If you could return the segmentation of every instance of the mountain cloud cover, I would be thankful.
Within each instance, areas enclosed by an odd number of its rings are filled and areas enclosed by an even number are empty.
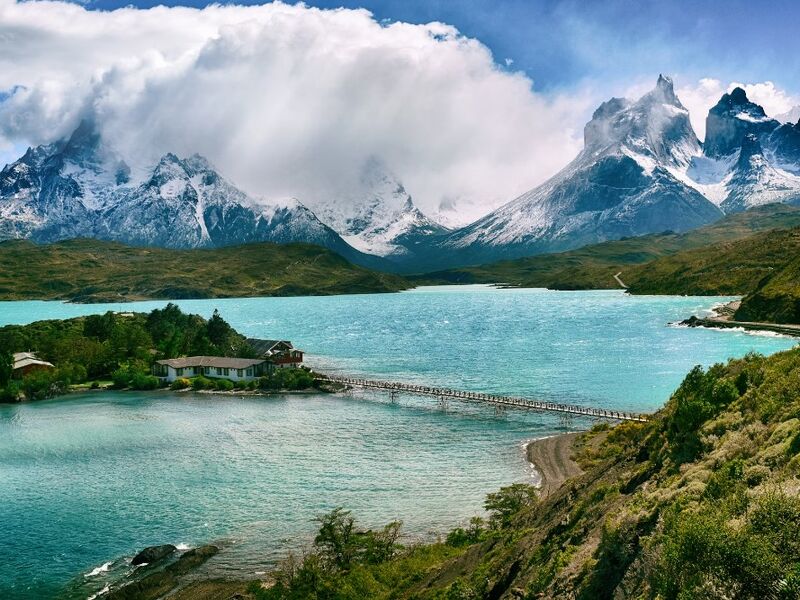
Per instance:
[[[227,176],[257,197],[318,197],[352,185],[366,160],[378,156],[403,180],[420,208],[435,214],[440,206],[456,205],[470,217],[480,215],[553,173],[581,148],[580,132],[571,126],[592,99],[578,95],[549,97],[534,92],[531,79],[497,65],[487,47],[444,24],[379,23],[364,10],[319,10],[302,5],[212,6],[202,9],[181,8],[125,9],[99,13],[68,3],[0,1],[0,139],[45,144],[68,134],[82,118],[93,118],[102,134],[137,171],[168,151],[187,156],[196,152],[207,156]]]

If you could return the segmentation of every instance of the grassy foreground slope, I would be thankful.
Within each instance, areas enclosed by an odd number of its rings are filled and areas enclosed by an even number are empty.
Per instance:
[[[260,243],[215,249],[178,250],[135,247],[94,240],[80,239],[40,246],[28,241],[0,241],[0,300],[51,299],[91,302],[223,297],[319,295],[399,291],[411,286],[403,278],[355,266],[331,251],[313,245]]]
[[[772,205],[729,216],[711,225],[682,234],[668,233],[656,234],[602,243],[562,253],[542,255],[478,266],[453,269],[412,277],[412,281],[423,283],[502,283],[523,287],[546,287],[552,289],[604,289],[620,287],[612,276],[622,270],[624,283],[630,285],[628,271],[631,266],[647,263],[661,257],[673,255],[683,251],[746,238],[760,232],[800,226],[800,208],[784,205]]]
[[[683,600],[722,598],[790,600],[800,597],[800,348],[767,357],[753,355],[705,370],[694,368],[661,411],[649,423],[625,423],[612,428],[599,426],[579,438],[576,457],[585,472],[540,501],[518,484],[488,497],[489,523],[474,520],[468,528],[454,531],[441,543],[396,549],[391,529],[357,533],[346,513],[333,513],[324,519],[314,547],[302,560],[288,560],[269,588],[254,583],[250,593],[263,600],[319,598],[338,600],[407,598],[449,600],[563,598],[583,600],[640,599]]]

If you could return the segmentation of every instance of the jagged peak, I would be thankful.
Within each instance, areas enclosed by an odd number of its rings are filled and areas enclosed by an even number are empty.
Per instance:
[[[737,86],[728,93],[723,94],[717,104],[712,108],[710,112],[720,113],[731,110],[743,110],[752,115],[757,117],[766,118],[767,116],[763,108],[759,105],[750,101],[744,89]]]
[[[664,103],[684,108],[674,92],[674,86],[673,81],[670,77],[659,74],[656,84],[656,87],[648,95]]]

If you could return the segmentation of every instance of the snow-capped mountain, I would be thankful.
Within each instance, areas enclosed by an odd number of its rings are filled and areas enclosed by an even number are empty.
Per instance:
[[[708,113],[706,140],[702,145],[693,131],[688,112],[676,96],[670,79],[660,75],[655,88],[635,102],[615,97],[599,106],[584,131],[584,149],[569,165],[545,183],[447,237],[440,248],[453,254],[452,264],[476,263],[568,249],[601,241],[664,231],[685,231],[711,222],[726,214],[773,202],[800,203],[800,123],[783,123],[768,117],[762,107],[749,101],[744,90],[738,87],[722,97]]]
[[[635,102],[614,97],[597,108],[584,131],[585,148],[570,164],[548,181],[472,224],[447,236],[442,248],[461,253],[462,261],[477,262],[562,250],[600,241],[667,230],[683,231],[712,222],[722,215],[720,209],[701,193],[681,180],[680,174],[688,169],[694,157],[701,154],[701,146],[690,124],[688,112],[676,97],[671,79],[660,76],[654,89]]]
[[[696,156],[682,178],[716,204],[726,213],[736,212],[775,202],[800,203],[800,125],[784,124],[767,116],[762,107],[750,101],[742,88],[736,88],[728,94],[724,94],[718,103],[710,109],[706,122],[707,129],[702,156]]]
[[[103,143],[90,124],[83,122],[68,140],[29,149],[22,158],[4,168],[0,175],[0,239],[27,238],[42,242],[78,237],[91,237],[134,244],[179,248],[190,248],[231,245],[258,241],[311,243],[329,248],[356,262],[375,264],[372,259],[353,249],[300,202],[292,200],[268,204],[257,202],[218,174],[204,158],[198,155],[183,159],[171,154],[164,155],[154,168],[143,173],[139,181],[132,181],[130,168]]]
[[[432,238],[447,233],[447,229],[426,216],[415,206],[411,197],[402,184],[378,158],[372,158],[365,163],[357,184],[352,190],[308,201],[315,214],[338,233],[352,246],[363,252],[405,262],[412,260],[416,251],[426,246]]]

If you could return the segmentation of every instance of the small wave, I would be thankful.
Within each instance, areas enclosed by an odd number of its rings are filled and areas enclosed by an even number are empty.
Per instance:
[[[108,572],[113,563],[111,560],[97,567],[84,575],[84,577],[94,577],[99,575],[102,573]]]
[[[190,549],[189,545],[185,543],[180,543],[176,545],[176,549],[181,552],[186,551]]]
[[[94,600],[100,596],[105,594],[109,592],[110,590],[110,584],[106,584],[101,590],[94,594],[89,596],[86,600]]]

